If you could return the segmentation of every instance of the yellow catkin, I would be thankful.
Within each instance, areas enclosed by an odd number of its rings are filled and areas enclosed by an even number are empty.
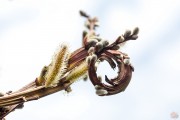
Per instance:
[[[62,76],[64,75],[68,65],[69,53],[69,51],[67,45],[62,45],[58,51],[57,49],[57,53],[54,56],[51,63],[48,67],[47,74],[46,72],[45,78],[46,82],[45,83],[45,87],[55,87],[59,81]]]
[[[66,78],[66,80],[73,82],[76,82],[74,81],[81,77],[85,75],[86,74],[88,69],[88,65],[86,61],[85,61],[71,71]]]

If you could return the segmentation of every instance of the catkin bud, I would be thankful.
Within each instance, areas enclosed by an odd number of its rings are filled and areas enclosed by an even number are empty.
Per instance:
[[[136,35],[132,35],[131,39],[134,40],[135,40],[139,37]]]
[[[124,37],[123,36],[119,36],[116,41],[118,43],[122,43],[124,41]]]
[[[88,51],[88,52],[91,56],[93,54],[95,50],[94,51],[94,47],[90,47]]]
[[[96,62],[97,60],[97,56],[94,54],[93,53],[91,60],[91,61]]]
[[[104,40],[100,42],[104,45],[102,46],[105,47],[109,45],[109,42],[107,40]]]
[[[81,9],[79,12],[81,16],[88,18],[89,16],[90,15],[86,15],[88,14],[83,11]]]
[[[71,71],[67,76],[66,79],[68,81],[74,82],[74,81],[83,76],[87,73],[88,68],[88,64],[85,62],[82,63]]]
[[[131,31],[130,30],[126,30],[124,34],[125,39],[126,38],[130,36],[131,35]]]
[[[124,56],[121,54],[119,55],[116,56],[116,57],[122,60]]]
[[[118,45],[116,45],[111,48],[112,50],[116,50],[120,49],[120,46]]]
[[[103,44],[100,42],[98,42],[97,44],[96,42],[95,49],[96,52],[100,52],[103,48]]]
[[[102,87],[98,85],[96,85],[94,86],[96,90],[98,90],[102,89]]]
[[[88,74],[86,74],[83,76],[83,80],[86,81],[88,80]]]
[[[130,60],[128,59],[124,59],[123,61],[125,65],[129,65],[130,64]]]
[[[135,27],[132,34],[135,35],[137,35],[139,32],[139,28],[137,27]]]
[[[98,42],[102,40],[103,39],[97,36],[93,36],[95,35],[89,37],[91,38],[88,39],[96,39]]]
[[[100,76],[98,76],[98,79],[101,83],[102,81],[102,77]]]
[[[98,41],[95,39],[89,39],[86,44],[86,48],[88,49],[93,46],[95,46]]]
[[[47,65],[46,67],[45,65],[41,71],[40,75],[37,79],[36,81],[36,85],[39,86],[43,85],[45,82],[45,78],[44,78],[46,73],[48,69]]]
[[[98,89],[100,90],[96,90],[96,94],[99,95],[99,96],[108,94],[108,91],[103,89]]]
[[[66,88],[65,91],[68,93],[72,91],[71,87],[70,86]]]
[[[88,56],[86,59],[87,64],[90,64],[92,57],[93,56]]]
[[[88,31],[83,31],[83,35],[82,33],[83,38],[83,40],[88,33],[86,32]]]
[[[57,51],[54,56],[51,63],[48,67],[48,69],[44,77],[46,81],[45,83],[45,87],[53,87],[57,86],[57,83],[58,85],[60,79],[65,73],[67,69],[69,57],[70,56],[69,54],[69,50],[67,45],[62,45]]]

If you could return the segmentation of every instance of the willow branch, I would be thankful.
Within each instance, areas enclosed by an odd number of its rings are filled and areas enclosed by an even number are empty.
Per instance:
[[[85,26],[88,30],[88,32],[85,31],[83,32],[82,47],[70,54],[67,45],[62,45],[58,51],[54,56],[52,62],[48,66],[44,66],[41,72],[39,77],[38,77],[33,81],[19,90],[15,92],[4,94],[0,94],[0,119],[2,119],[10,113],[16,109],[22,108],[24,103],[30,101],[37,100],[41,98],[52,94],[62,90],[69,92],[71,91],[70,86],[72,84],[79,78],[83,76],[88,74],[90,80],[94,86],[96,91],[96,95],[103,96],[113,95],[124,91],[127,87],[130,82],[134,68],[130,62],[130,57],[126,54],[119,51],[120,46],[129,40],[135,40],[139,37],[137,35],[140,29],[136,28],[132,31],[127,31],[122,35],[117,38],[114,42],[110,44],[107,40],[104,40],[98,36],[95,32],[96,27],[98,27],[98,20],[96,17],[92,18],[84,12],[80,10],[80,15],[86,18]],[[97,75],[96,70],[97,72],[97,63],[102,62],[103,60],[107,61],[110,65],[112,69],[118,68],[118,74],[116,77],[109,79],[108,76],[105,76],[105,83],[101,81],[101,77]]]

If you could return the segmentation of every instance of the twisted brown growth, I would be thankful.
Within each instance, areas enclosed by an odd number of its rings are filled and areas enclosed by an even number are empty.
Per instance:
[[[101,39],[98,35],[96,35],[94,30],[98,26],[97,22],[98,22],[97,18],[92,18],[84,12],[80,11],[81,15],[87,18],[86,27],[88,28],[89,32],[83,32],[83,46],[72,53],[69,59],[67,70],[65,76],[59,80],[59,83],[54,87],[45,87],[44,83],[40,83],[37,79],[31,83],[19,90],[19,91],[8,94],[2,95],[0,95],[0,119],[2,119],[11,112],[16,109],[21,108],[23,107],[23,103],[29,101],[36,100],[59,91],[64,90],[68,91],[69,86],[74,82],[70,80],[65,79],[67,78],[69,73],[75,68],[82,64],[85,60],[88,62],[88,74],[90,79],[92,83],[95,87],[96,89],[96,93],[101,96],[110,95],[116,94],[125,90],[131,80],[132,72],[134,69],[130,63],[129,64],[129,59],[128,55],[119,51],[118,50],[120,45],[125,42],[129,40],[133,40],[137,39],[137,35],[139,30],[138,28],[135,28],[133,32],[131,34],[131,31],[126,31],[123,35],[119,37],[113,43],[109,45],[109,42]],[[105,75],[105,80],[108,84],[103,83],[96,73],[96,63],[103,61],[104,60],[106,60],[110,65],[113,70],[116,67],[118,67],[118,74],[115,78],[111,79],[110,79],[106,76]],[[45,70],[41,73],[45,74]]]
[[[84,38],[84,45],[87,50],[90,49],[91,49],[89,53],[90,54],[95,54],[93,55],[98,57],[96,58],[95,56],[93,59],[93,57],[89,59],[89,67],[88,71],[89,77],[92,83],[99,92],[97,94],[101,96],[110,95],[116,94],[125,90],[129,83],[131,79],[132,73],[135,70],[129,62],[129,58],[130,59],[127,55],[119,51],[118,50],[121,44],[129,40],[134,40],[138,38],[137,33],[138,35],[139,29],[137,28],[136,27],[132,33],[128,29],[124,34],[124,35],[118,37],[116,41],[109,45],[107,44],[110,44],[106,41],[99,39],[97,35],[95,35],[94,30],[97,25],[96,22],[98,22],[97,18],[90,18],[89,16],[82,12],[81,15],[88,18],[89,25],[87,25],[87,27],[91,32],[92,30],[91,35],[86,35]],[[110,79],[106,76],[105,75],[105,80],[107,83],[108,84],[103,83],[98,77],[96,73],[96,67],[95,65],[98,60],[103,61],[101,60],[106,60],[110,65],[113,70],[117,65],[118,69],[118,74],[116,78]],[[92,38],[89,36],[93,36]]]

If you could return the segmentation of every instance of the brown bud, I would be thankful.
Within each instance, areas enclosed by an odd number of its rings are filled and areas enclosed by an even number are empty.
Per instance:
[[[100,42],[98,42],[97,44],[96,42],[95,49],[96,52],[100,52],[103,48],[103,44]]]
[[[98,80],[101,82],[102,81],[102,77],[100,76],[98,76]]]
[[[92,57],[93,56],[89,56],[86,58],[86,62],[89,64],[90,64]]]
[[[102,89],[102,87],[98,85],[95,85],[95,89],[98,90]]]
[[[83,80],[86,81],[88,80],[88,74],[86,74],[83,76]]]
[[[130,36],[131,35],[131,31],[130,30],[126,30],[124,34],[124,38],[126,38]]]
[[[91,61],[96,62],[97,58],[98,57],[94,54],[93,53],[91,60]]]
[[[129,65],[130,64],[130,60],[128,59],[124,59],[123,61],[125,65]]]
[[[137,35],[139,32],[139,28],[137,27],[135,27],[132,34],[135,35]]]
[[[123,36],[119,36],[116,41],[118,43],[122,43],[124,41],[124,37]]]
[[[83,35],[82,33],[83,39],[84,39],[87,34],[87,31],[83,31]]]
[[[95,39],[89,39],[86,44],[86,48],[89,49],[91,47],[95,46],[98,41]]]
[[[88,51],[88,52],[91,56],[93,54],[95,50],[94,51],[94,47],[90,47]]]
[[[113,50],[117,50],[121,47],[118,45],[113,46],[111,49]]]
[[[100,95],[104,95],[108,94],[108,91],[103,89],[98,89],[100,90],[96,90],[96,94],[102,96]]]
[[[79,12],[81,16],[88,18],[89,18],[89,15],[86,15],[88,14],[83,11],[81,9]]]
[[[100,42],[104,45],[102,46],[105,47],[109,45],[109,42],[107,40],[104,40]]]
[[[72,91],[71,87],[70,86],[66,88],[65,91],[68,93]]]
[[[131,39],[134,40],[135,40],[139,37],[136,35],[132,35]]]

